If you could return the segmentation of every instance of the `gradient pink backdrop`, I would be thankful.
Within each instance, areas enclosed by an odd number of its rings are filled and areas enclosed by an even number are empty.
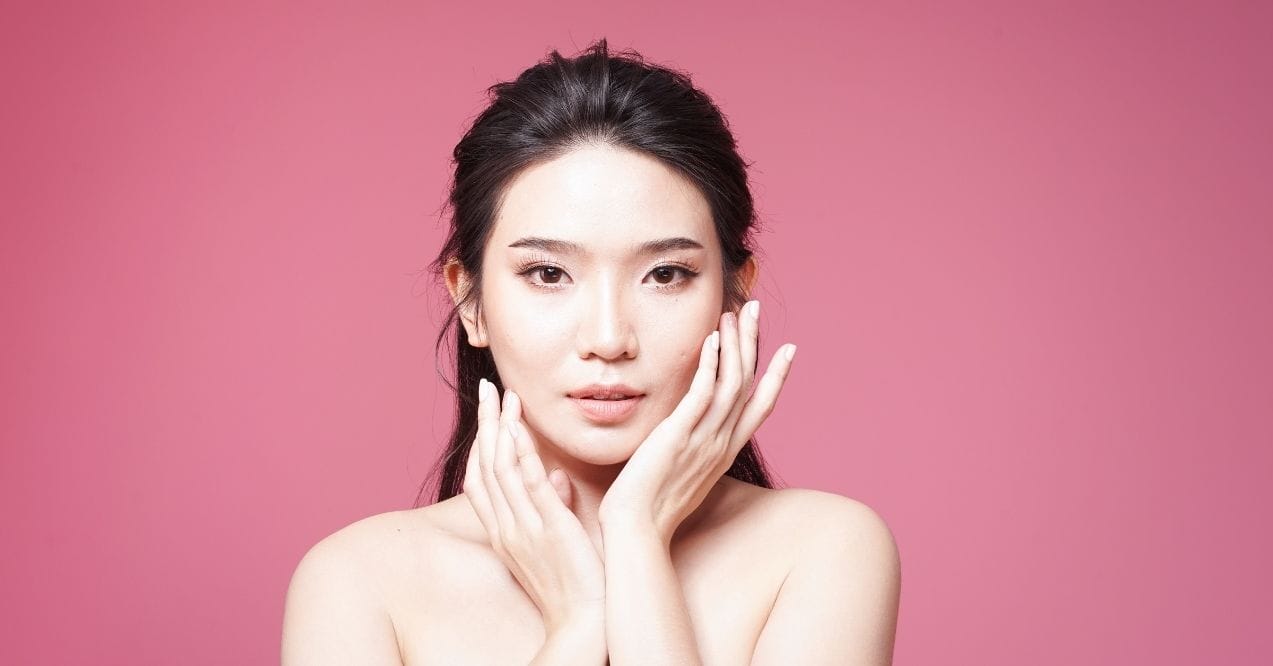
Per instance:
[[[569,54],[600,36],[687,71],[724,107],[753,171],[761,216],[766,355],[787,339],[802,349],[782,402],[760,434],[764,452],[788,485],[829,490],[866,501],[889,521],[900,546],[904,571],[897,664],[1253,664],[1273,661],[1270,507],[1273,503],[1273,139],[1273,14],[1268,3],[779,3],[757,10],[728,3],[568,3],[483,3],[196,9],[153,3],[6,6],[0,15],[0,77],[3,81],[0,266],[0,509],[2,515],[0,663],[276,663],[285,588],[299,557],[318,539],[357,518],[410,505],[448,430],[450,398],[435,375],[432,344],[445,300],[419,272],[438,250],[450,150],[495,81],[512,77],[556,46]]]

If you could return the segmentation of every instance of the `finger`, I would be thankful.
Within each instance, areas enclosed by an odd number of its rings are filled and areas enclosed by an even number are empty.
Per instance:
[[[739,394],[721,429],[728,436],[733,430],[750,394],[755,372],[758,342],[758,327],[759,301],[748,301],[739,311],[739,353],[741,372],[741,382]]]
[[[526,494],[544,520],[556,516],[563,509],[567,509],[556,489],[550,481],[536,447],[534,440],[524,422],[519,420],[516,424],[516,452],[522,472],[522,477]]]
[[[478,432],[469,450],[464,481],[464,491],[480,521],[490,534],[499,527],[483,480],[479,463],[480,459],[480,448],[478,440],[485,435],[482,424],[482,413],[490,396],[494,391],[494,387],[483,378],[479,382],[479,407]]]
[[[778,348],[771,360],[764,375],[757,384],[756,390],[742,412],[731,439],[731,455],[741,449],[772,411],[776,403],[778,395],[789,374],[796,349],[796,345],[788,344]]]
[[[510,399],[510,391],[506,390],[502,408],[496,405],[496,392],[492,390],[491,399],[487,400],[487,410],[482,422],[482,430],[480,459],[481,475],[495,515],[500,525],[513,525],[514,519],[512,512],[495,476],[495,453]]]
[[[510,389],[506,394],[510,400],[510,405],[505,411],[501,424],[501,431],[497,443],[495,462],[495,475],[504,496],[518,525],[527,528],[535,529],[541,525],[541,519],[529,496],[522,476],[524,471],[518,466],[517,445],[517,427],[521,409],[520,398]]]
[[[574,509],[574,491],[568,474],[560,468],[556,468],[548,474],[548,480],[555,490],[563,505],[573,513]]]
[[[744,390],[749,389],[757,371],[759,328],[759,318],[761,303],[757,300],[753,300],[744,305],[740,319],[740,325],[743,332],[742,363],[744,375]]]
[[[700,353],[699,365],[693,378],[689,390],[666,420],[677,424],[687,430],[699,421],[710,404],[716,378],[719,355],[719,331],[714,331],[704,340]]]
[[[742,381],[739,336],[737,317],[733,312],[727,312],[722,316],[719,370],[711,405],[695,430],[702,434],[719,432],[738,401]]]

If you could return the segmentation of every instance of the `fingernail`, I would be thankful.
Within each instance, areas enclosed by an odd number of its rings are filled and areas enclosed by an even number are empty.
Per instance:
[[[518,437],[515,423],[511,422],[506,424],[506,429],[509,434],[510,438],[516,441]]]
[[[737,321],[736,314],[732,312],[725,312],[725,319],[726,323],[732,325],[736,325]]]
[[[506,409],[510,406],[512,398],[512,391],[506,388],[503,396],[502,403],[502,408]]]
[[[754,300],[747,304],[747,311],[750,316],[754,319],[758,319],[760,308],[760,303],[758,300]]]
[[[792,344],[789,344],[786,350],[785,354],[788,361],[792,361],[796,352],[796,345]]]
[[[514,391],[510,390],[506,390],[506,407],[512,407],[516,405],[519,398]]]
[[[713,349],[719,348],[719,340],[720,332],[717,330],[712,333],[710,337],[710,344]]]
[[[487,393],[486,382],[485,378],[480,378],[479,381],[478,392],[479,404],[484,403],[487,397]]]

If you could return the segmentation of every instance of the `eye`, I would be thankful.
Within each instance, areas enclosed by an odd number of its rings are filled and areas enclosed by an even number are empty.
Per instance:
[[[559,266],[541,263],[533,263],[519,268],[518,275],[527,278],[532,285],[542,287],[546,285],[558,285],[566,274]],[[532,279],[537,276],[539,280]]]
[[[559,282],[563,273],[557,266],[541,266],[536,268],[533,272],[539,275],[542,279],[544,283],[551,284],[555,284]]]
[[[678,288],[698,275],[698,272],[684,266],[669,264],[659,266],[651,270],[650,275],[653,276],[658,286],[656,288],[665,290]],[[675,280],[678,273],[684,277],[680,280]]]
[[[674,280],[678,272],[684,272],[684,270],[674,266],[661,266],[655,268],[651,273],[660,284],[669,284]]]

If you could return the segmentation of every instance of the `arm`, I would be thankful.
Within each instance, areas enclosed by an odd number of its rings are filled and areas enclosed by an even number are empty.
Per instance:
[[[607,524],[603,522],[606,585],[605,636],[612,662],[616,666],[631,664],[678,664],[697,665],[702,664],[681,586],[672,565],[669,547],[652,527],[643,529],[635,526]]]
[[[576,664],[581,665],[594,664],[607,665],[607,650],[605,637],[604,618],[599,617],[594,620],[581,621],[566,626],[554,633],[548,635],[545,644],[531,662],[531,666],[547,666],[559,664]]]
[[[358,663],[379,666],[402,666],[395,630],[370,576],[346,535],[338,532],[317,543],[302,559],[294,573],[286,597],[282,642],[282,665],[287,666]]]
[[[891,664],[900,592],[900,563],[896,544],[885,522],[863,503],[829,493],[815,492],[815,505],[822,518],[816,521],[818,533],[807,536],[803,553],[782,585],[769,618],[758,640],[752,663],[759,666],[771,664],[843,664],[885,666]]]
[[[679,526],[700,505],[771,410],[791,368],[795,345],[780,346],[752,394],[758,337],[758,301],[749,301],[742,311],[745,317],[726,311],[721,317],[721,326],[704,340],[697,369],[688,392],[669,416],[659,423],[635,450],[605,494],[598,511],[603,536],[607,645],[616,664],[673,663],[696,665],[702,662],[682,589],[671,562],[670,544]]]

